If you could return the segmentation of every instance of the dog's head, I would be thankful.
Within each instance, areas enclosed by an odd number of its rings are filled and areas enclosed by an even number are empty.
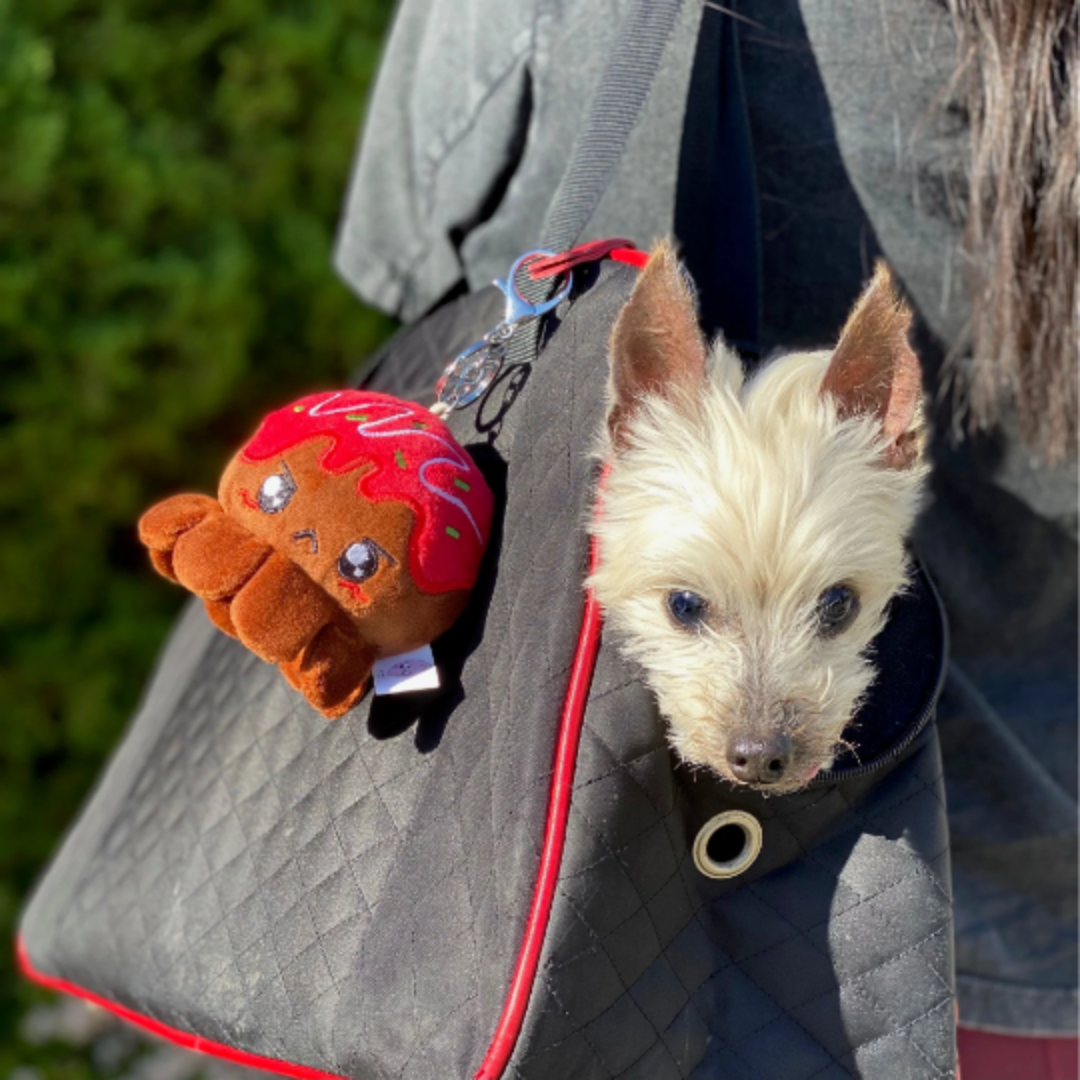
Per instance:
[[[898,299],[883,264],[857,303],[834,351],[784,355],[744,382],[739,359],[721,343],[709,350],[697,323],[694,301],[669,245],[653,252],[612,332],[609,406],[603,452],[611,467],[596,528],[602,562],[591,582],[627,654],[641,663],[670,727],[671,741],[684,762],[708,767],[727,779],[777,793],[797,790],[832,763],[846,728],[875,674],[868,646],[883,626],[889,601],[906,583],[905,538],[918,511],[923,475],[920,367],[907,341],[911,314]]]

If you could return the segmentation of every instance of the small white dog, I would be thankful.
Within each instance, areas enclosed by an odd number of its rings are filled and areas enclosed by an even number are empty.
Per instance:
[[[683,761],[771,793],[796,791],[833,762],[845,728],[875,676],[869,644],[883,626],[890,599],[906,585],[908,566],[904,542],[918,512],[924,475],[920,366],[907,341],[911,313],[898,299],[883,263],[855,307],[834,350],[782,356],[745,381],[739,359],[721,342],[709,349],[697,323],[694,301],[670,244],[653,251],[612,333],[609,417],[601,451],[610,468],[595,529],[602,561],[591,582],[625,653],[641,664],[670,727],[670,740]]]

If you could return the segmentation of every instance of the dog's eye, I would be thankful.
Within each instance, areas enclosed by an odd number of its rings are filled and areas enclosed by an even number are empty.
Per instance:
[[[282,460],[280,473],[276,473],[266,477],[260,486],[257,496],[258,506],[266,513],[277,513],[284,510],[297,490],[297,486],[286,464]]]
[[[341,576],[348,581],[355,583],[363,582],[373,576],[379,567],[381,558],[391,566],[396,565],[396,560],[371,539],[366,539],[349,544],[338,560],[338,570]]]
[[[842,632],[853,622],[859,611],[860,605],[858,595],[849,585],[837,584],[824,590],[818,598],[815,614],[817,619],[819,633],[825,637],[832,637]]]
[[[708,603],[703,597],[691,591],[685,590],[676,590],[668,593],[666,600],[668,610],[674,620],[681,626],[688,629],[696,629],[703,623],[708,613]]]

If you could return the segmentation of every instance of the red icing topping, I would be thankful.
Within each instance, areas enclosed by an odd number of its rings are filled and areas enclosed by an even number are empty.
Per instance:
[[[489,535],[495,501],[480,471],[443,422],[422,406],[375,392],[346,390],[309,395],[268,415],[241,454],[249,462],[263,461],[310,439],[329,436],[333,441],[319,462],[330,475],[340,475],[364,465],[375,465],[358,480],[357,497],[374,502],[389,500],[403,502],[414,511],[418,523],[410,538],[409,569],[420,590],[435,593],[473,587]]]

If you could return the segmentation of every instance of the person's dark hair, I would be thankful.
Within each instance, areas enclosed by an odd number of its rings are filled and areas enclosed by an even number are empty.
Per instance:
[[[965,247],[972,312],[968,345],[951,359],[950,377],[962,421],[970,431],[992,426],[1005,402],[1014,401],[1023,437],[1052,464],[1077,449],[1078,170],[1080,166],[1077,96],[1078,9],[1074,0],[946,0],[957,30],[961,58],[949,94],[963,103],[970,118],[971,150]]]

